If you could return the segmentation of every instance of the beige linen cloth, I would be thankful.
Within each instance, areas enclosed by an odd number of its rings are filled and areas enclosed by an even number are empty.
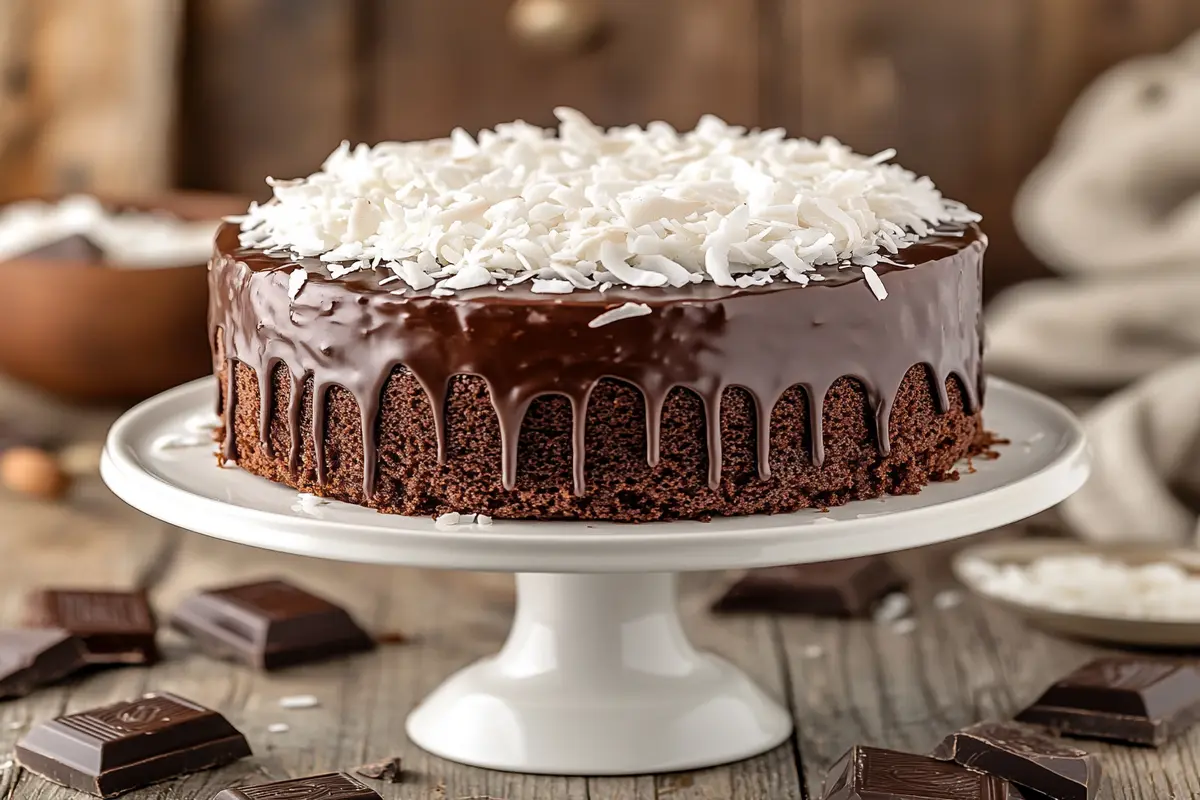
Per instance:
[[[1200,482],[1200,38],[1199,34],[1171,54],[1132,60],[1111,70],[1084,93],[1063,125],[1048,157],[1027,181],[1014,206],[1018,230],[1031,249],[1063,277],[1021,285],[998,298],[988,312],[989,370],[1053,390],[1102,389],[1117,391],[1085,417],[1094,452],[1093,476],[1083,490],[1061,507],[1068,524],[1081,536],[1098,541],[1192,542],[1200,533],[1196,513],[1180,498]]]

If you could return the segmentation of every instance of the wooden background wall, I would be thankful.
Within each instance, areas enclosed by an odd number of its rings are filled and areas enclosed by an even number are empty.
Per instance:
[[[933,177],[944,190],[984,213],[993,244],[988,266],[991,289],[1040,272],[1013,233],[1009,209],[1019,182],[1046,150],[1057,125],[1076,94],[1107,66],[1134,54],[1166,50],[1200,27],[1200,0],[169,0],[0,0],[0,24],[20,5],[80,14],[80,6],[120,8],[166,25],[171,14],[156,10],[183,3],[180,69],[175,73],[144,35],[118,50],[157,53],[153,58],[124,58],[125,76],[153,74],[174,84],[174,180],[187,187],[262,195],[262,177],[307,174],[340,141],[441,136],[457,125],[473,130],[517,117],[549,125],[556,104],[572,104],[606,126],[662,118],[688,128],[706,111],[745,125],[782,126],[799,135],[831,134],[864,151],[896,146],[903,164]],[[580,46],[536,48],[512,31],[510,8],[515,1],[597,15],[601,27]],[[164,180],[155,146],[142,142],[150,168],[124,157],[117,171],[42,167],[38,189],[55,190],[71,179],[109,190],[120,175],[133,184]],[[58,109],[95,108],[97,94],[77,79]],[[0,93],[0,137],[13,106]],[[144,108],[155,83],[142,78],[139,84]],[[7,70],[10,90],[22,73]],[[146,24],[109,27],[138,32]],[[28,170],[39,158],[17,158]],[[52,68],[36,62],[35,77]],[[0,162],[0,181],[12,188]],[[31,134],[29,142],[53,141]]]

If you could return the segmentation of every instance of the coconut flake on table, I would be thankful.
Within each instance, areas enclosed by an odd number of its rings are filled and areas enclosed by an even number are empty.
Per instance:
[[[298,710],[315,708],[320,705],[318,698],[313,695],[293,695],[280,698],[278,705],[282,708],[292,710]]]
[[[472,136],[461,129],[437,141],[340,146],[314,175],[294,180],[268,180],[274,197],[239,217],[241,244],[296,258],[318,257],[339,274],[383,266],[412,288],[443,297],[481,285],[510,286],[530,279],[533,292],[558,294],[621,287],[676,287],[707,281],[730,287],[751,287],[782,280],[802,285],[821,279],[816,267],[859,270],[881,300],[887,294],[871,267],[929,234],[980,219],[960,203],[944,198],[930,181],[889,162],[892,150],[865,157],[829,137],[817,142],[786,138],[783,130],[749,131],[706,115],[692,132],[679,133],[663,122],[603,130],[573,109],[559,108],[557,131],[517,121]]]
[[[52,203],[39,200],[18,201],[0,208],[0,261],[11,259],[73,236],[83,236],[100,249],[107,265],[122,268],[158,268],[195,265],[207,262],[211,256],[214,236],[221,220],[186,221],[164,212],[117,211],[107,208],[96,198],[85,195],[74,195]]]
[[[1179,564],[1166,561],[1135,565],[1092,554],[1042,556],[1027,564],[998,564],[980,559],[970,559],[962,563],[963,574],[983,594],[1028,606],[1040,607],[1060,612],[1151,621],[1200,622],[1200,576],[1189,571]]]

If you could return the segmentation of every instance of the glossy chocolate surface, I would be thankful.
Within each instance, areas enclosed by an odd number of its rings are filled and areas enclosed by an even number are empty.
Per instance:
[[[211,655],[267,670],[334,657],[373,648],[375,643],[344,609],[303,589],[283,581],[271,580],[203,591],[185,600],[171,617],[171,624],[192,638]]]
[[[0,631],[0,699],[24,696],[39,687],[62,679],[87,665],[83,642],[69,632],[59,629],[14,629]]]
[[[743,386],[755,401],[759,421],[768,420],[775,403],[790,386],[804,387],[812,413],[812,459],[819,466],[824,456],[820,411],[826,391],[842,376],[853,376],[864,385],[874,414],[880,451],[887,454],[890,410],[905,374],[917,363],[929,367],[943,412],[948,404],[944,382],[953,374],[961,381],[972,413],[982,401],[981,339],[982,259],[987,239],[974,226],[929,237],[893,257],[903,266],[880,264],[877,268],[890,296],[880,302],[857,269],[821,268],[824,280],[805,287],[786,282],[744,289],[721,287],[709,282],[678,288],[624,288],[559,295],[535,294],[525,286],[477,288],[439,299],[427,291],[392,294],[398,283],[380,284],[390,273],[379,268],[330,279],[327,267],[316,259],[293,260],[239,247],[236,226],[226,225],[217,236],[217,252],[210,266],[210,331],[218,357],[253,368],[260,384],[260,440],[267,445],[275,366],[286,363],[292,382],[289,416],[292,471],[299,467],[302,386],[309,376],[314,383],[313,439],[317,482],[326,482],[323,448],[326,392],[338,384],[354,396],[362,416],[365,497],[374,495],[377,417],[383,387],[396,367],[408,368],[427,393],[434,412],[440,462],[446,455],[444,404],[449,378],[464,373],[485,379],[501,428],[503,487],[515,486],[518,434],[531,400],[546,394],[566,395],[573,407],[573,481],[576,495],[585,494],[584,435],[587,403],[593,387],[603,378],[619,378],[639,389],[646,400],[647,462],[658,463],[661,407],[672,387],[690,388],[702,399],[707,413],[709,484],[715,488],[721,476],[720,400],[726,387]],[[603,312],[627,302],[646,303],[653,313],[593,328],[587,324]],[[761,423],[757,433],[758,474],[769,478],[769,435]],[[288,295],[289,274],[300,263],[310,275],[294,302]],[[226,425],[224,459],[237,458],[232,424]]]
[[[344,773],[329,773],[321,775],[292,779],[265,784],[224,790],[216,795],[212,800],[382,800],[380,794]]]
[[[245,738],[220,714],[181,697],[164,692],[147,694],[142,697],[54,719],[34,727],[16,746],[16,760],[25,768],[56,783],[97,796],[110,797],[185,774],[226,764],[252,754]]]
[[[1099,758],[1061,740],[1042,735],[1026,726],[1010,722],[981,722],[967,727],[948,736],[932,754],[936,758],[954,762],[962,766],[999,777],[1032,791],[1028,796],[1045,798],[1049,800],[1094,800],[1099,793],[1102,781],[1102,770]]]
[[[823,800],[1006,800],[1008,788],[1004,781],[996,777],[968,770],[953,763],[924,756],[872,747],[855,746],[832,767],[822,796]]]
[[[28,616],[33,625],[64,629],[79,637],[85,646],[87,661],[92,664],[154,664],[160,657],[156,642],[157,622],[145,593],[140,591],[100,591],[48,589],[35,594],[30,598]]]
[[[1200,721],[1200,667],[1194,662],[1138,657],[1107,657],[1093,661],[1053,684],[1030,706],[1016,716],[1019,721],[1042,725],[1064,734],[1086,738],[1108,739],[1133,744],[1158,746]]]
[[[903,589],[905,581],[884,557],[871,556],[830,562],[783,566],[750,570],[714,604],[713,611],[720,612],[782,613],[808,614],[816,616],[852,617],[868,615],[877,603],[890,593]]]

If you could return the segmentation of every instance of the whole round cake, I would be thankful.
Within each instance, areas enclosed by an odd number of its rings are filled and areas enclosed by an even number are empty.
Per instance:
[[[472,136],[459,130],[445,140],[338,148],[316,174],[295,181],[268,180],[275,196],[220,229],[210,270],[210,326],[220,390],[222,460],[302,491],[405,515],[482,514],[498,518],[642,521],[783,512],[918,490],[929,482],[956,477],[955,464],[982,444],[981,264],[986,243],[974,214],[891,160],[892,152],[860,156],[834,140],[787,139],[782,131],[746,131],[709,117],[683,135],[662,123],[603,131],[573,110],[560,109],[557,132],[517,122]]]

